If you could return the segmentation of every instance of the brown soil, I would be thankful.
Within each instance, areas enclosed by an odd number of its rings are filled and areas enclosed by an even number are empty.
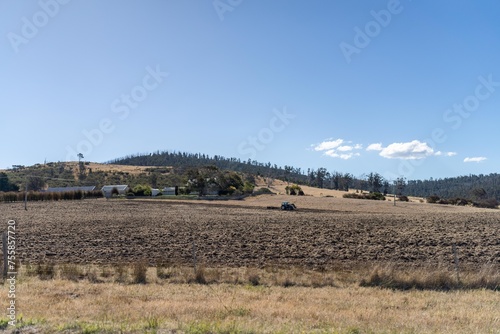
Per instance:
[[[416,203],[397,203],[396,207],[387,202],[333,198],[295,197],[277,195],[249,198],[244,201],[217,202],[213,201],[142,200],[98,200],[28,203],[28,211],[24,211],[22,203],[0,204],[0,217],[5,225],[10,218],[17,221],[17,237],[16,252],[22,263],[35,263],[41,261],[51,261],[59,263],[120,263],[146,259],[152,264],[161,261],[187,265],[192,262],[193,248],[195,243],[197,261],[209,267],[226,266],[230,267],[253,266],[296,266],[315,269],[353,268],[361,266],[389,263],[400,266],[453,266],[452,244],[457,244],[459,265],[464,268],[477,268],[487,265],[498,268],[500,264],[500,211]],[[283,199],[297,203],[298,211],[268,210],[266,206],[278,206]]]

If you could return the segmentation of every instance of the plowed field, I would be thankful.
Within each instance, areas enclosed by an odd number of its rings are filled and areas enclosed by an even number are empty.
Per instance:
[[[300,210],[291,212],[265,209],[269,205],[280,205],[281,196],[269,196],[239,201],[218,202],[137,200],[95,200],[29,203],[28,211],[24,211],[22,204],[0,204],[1,224],[6,225],[9,218],[17,221],[17,252],[22,263],[36,263],[40,261],[52,261],[58,263],[99,263],[108,264],[146,259],[153,264],[159,260],[179,264],[191,264],[194,244],[197,260],[210,267],[223,266],[235,267],[246,266],[297,266],[320,269],[349,268],[374,264],[390,263],[402,266],[453,266],[452,244],[456,243],[460,265],[469,268],[477,268],[486,265],[500,266],[500,212],[496,210],[484,210],[417,203],[400,203],[394,208],[391,203],[329,198],[306,198],[296,201]]]

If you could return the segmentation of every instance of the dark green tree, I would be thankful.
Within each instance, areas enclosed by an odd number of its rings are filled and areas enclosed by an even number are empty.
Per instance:
[[[18,191],[19,189],[20,188],[16,185],[10,182],[7,174],[3,172],[1,172],[0,175],[0,191],[6,192],[13,191]]]
[[[43,178],[38,176],[30,176],[27,178],[28,190],[37,191],[39,191],[45,187],[45,182]]]

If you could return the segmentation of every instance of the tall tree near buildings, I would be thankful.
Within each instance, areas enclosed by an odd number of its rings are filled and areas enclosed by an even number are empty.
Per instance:
[[[42,177],[36,176],[32,176],[27,178],[28,188],[28,190],[39,191],[45,187],[45,182]]]

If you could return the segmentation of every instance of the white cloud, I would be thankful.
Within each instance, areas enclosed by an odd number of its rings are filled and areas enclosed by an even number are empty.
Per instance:
[[[329,139],[317,144],[312,146],[315,151],[324,151],[324,155],[334,158],[338,158],[342,159],[347,160],[360,155],[360,154],[353,151],[362,149],[362,144],[356,144],[352,145],[350,141],[346,143],[343,139],[339,139],[333,140],[334,139]]]
[[[366,151],[378,151],[380,156],[389,159],[397,159],[412,160],[423,159],[432,156],[442,156],[451,157],[456,155],[456,152],[448,152],[436,151],[426,143],[418,140],[412,140],[414,141],[407,142],[393,143],[385,147],[380,143],[374,143],[370,144],[366,147]],[[346,160],[361,155],[355,151],[363,149],[363,145],[359,144],[354,144],[350,141],[346,141],[342,139],[329,139],[315,145],[311,145],[315,151],[323,151],[323,154],[330,157],[344,159]]]
[[[429,156],[436,155],[433,149],[425,143],[417,140],[412,140],[414,141],[403,143],[395,143],[391,144],[384,148],[380,152],[380,156],[390,159],[406,159],[410,160],[421,159],[425,158]]]
[[[474,162],[479,163],[484,161],[488,159],[485,157],[466,157],[464,160],[465,163],[470,162]]]
[[[383,148],[381,143],[372,143],[374,144],[370,144],[366,149],[368,151],[381,151]]]
[[[437,151],[437,152],[426,143],[414,140],[410,142],[397,143],[393,143],[387,146],[388,147],[383,147],[381,143],[374,143],[369,145],[366,150],[369,151],[380,151],[379,155],[385,158],[392,159],[398,159],[413,160],[422,159],[431,156],[447,156],[449,157],[457,154],[454,152],[445,152]]]
[[[314,146],[314,150],[317,151],[322,151],[334,149],[341,145],[344,141],[342,139],[339,139],[335,140],[328,140]]]
[[[345,146],[340,146],[336,149],[339,151],[344,152],[351,151],[355,148],[353,146],[343,145]]]
[[[334,158],[338,158],[342,159],[347,160],[360,155],[359,153],[349,152],[351,153],[342,153],[340,154],[335,151],[336,150],[330,150],[323,153],[326,155]]]

